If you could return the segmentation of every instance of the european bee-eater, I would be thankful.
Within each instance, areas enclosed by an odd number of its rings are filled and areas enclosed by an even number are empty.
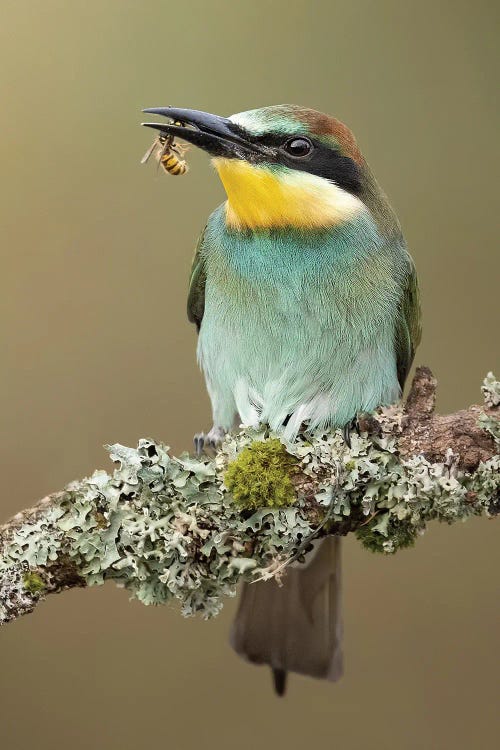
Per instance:
[[[252,110],[225,118],[194,110],[167,107],[144,110],[170,119],[170,123],[145,123],[166,135],[176,136],[209,152],[225,189],[228,200],[211,214],[195,252],[188,298],[188,317],[199,329],[198,354],[212,404],[213,426],[207,436],[197,436],[198,449],[206,442],[215,445],[236,422],[251,426],[265,422],[291,442],[300,430],[313,432],[348,426],[358,413],[398,401],[420,337],[420,318],[416,274],[396,216],[363,157],[350,130],[337,119],[313,110],[287,104]],[[237,652],[252,662],[270,664],[278,693],[283,694],[287,670],[336,681],[342,673],[339,539],[331,537],[323,541],[302,566],[289,568],[282,587],[270,581],[245,586],[231,638]]]

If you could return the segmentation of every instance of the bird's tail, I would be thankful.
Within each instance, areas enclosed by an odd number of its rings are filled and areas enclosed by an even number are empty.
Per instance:
[[[310,553],[311,560],[300,566],[287,568],[282,587],[273,580],[244,585],[237,614],[231,632],[231,645],[240,656],[256,664],[269,664],[273,671],[275,687],[278,694],[283,696],[286,686],[286,676],[288,671],[334,681],[342,676],[342,635],[340,537],[328,537],[319,543],[318,548]]]

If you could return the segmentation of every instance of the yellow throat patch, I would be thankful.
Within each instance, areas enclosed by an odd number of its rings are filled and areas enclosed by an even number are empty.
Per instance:
[[[226,222],[229,228],[240,230],[264,229],[289,227],[300,228],[326,228],[345,222],[364,209],[364,205],[358,198],[325,179],[305,172],[285,169],[274,171],[266,167],[253,165],[243,160],[237,159],[214,158],[213,162],[225,189],[228,199],[226,205]]]

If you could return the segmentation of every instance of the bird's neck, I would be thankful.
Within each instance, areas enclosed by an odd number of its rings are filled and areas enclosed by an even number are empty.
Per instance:
[[[326,179],[304,172],[279,168],[278,169],[256,166],[239,159],[226,159],[218,158],[213,160],[227,194],[226,221],[228,228],[241,231],[284,228],[309,229],[324,229],[351,221],[356,215],[366,210],[363,203],[355,196],[345,191]]]

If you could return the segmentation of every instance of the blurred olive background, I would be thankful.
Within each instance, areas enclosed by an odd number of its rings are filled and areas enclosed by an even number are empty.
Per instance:
[[[27,0],[22,3],[2,0],[0,15],[1,138],[0,155],[2,381],[1,394],[1,516],[5,519],[31,502],[98,467],[111,468],[102,444],[116,441],[131,445],[144,435],[166,440],[176,452],[190,447],[193,433],[210,425],[209,404],[195,358],[195,331],[185,318],[186,285],[194,244],[208,214],[224,196],[205,155],[190,151],[190,175],[174,179],[138,164],[152,134],[139,127],[142,107],[174,104],[226,114],[272,103],[295,102],[333,113],[352,127],[368,159],[399,212],[421,279],[425,330],[416,361],[430,365],[439,379],[441,410],[452,410],[480,400],[480,382],[489,369],[498,370],[498,161],[494,162],[498,123],[494,68],[496,10],[494,2],[354,2],[143,0]],[[499,567],[498,524],[484,520],[450,528],[433,527],[415,549],[385,560],[371,555],[350,539],[344,545],[346,676],[337,686],[294,676],[285,701],[273,698],[268,671],[243,664],[225,642],[235,602],[216,621],[183,620],[175,609],[145,608],[111,586],[52,597],[32,615],[2,630],[0,637],[0,736],[5,750],[37,748],[227,748],[317,747],[394,749],[496,747],[498,738]]]

